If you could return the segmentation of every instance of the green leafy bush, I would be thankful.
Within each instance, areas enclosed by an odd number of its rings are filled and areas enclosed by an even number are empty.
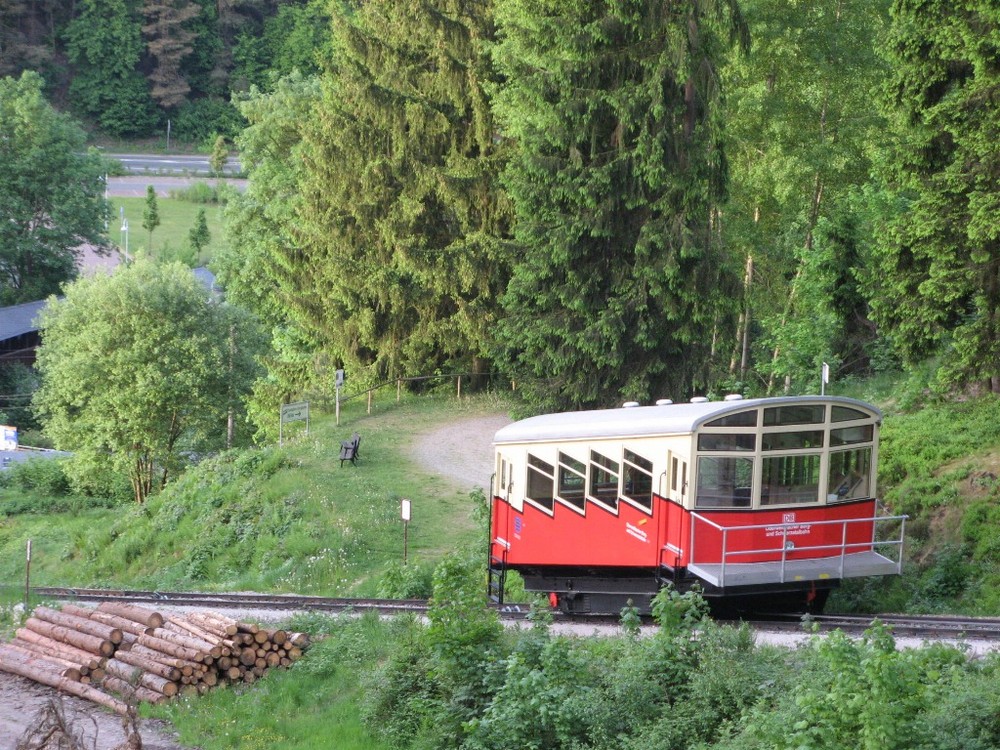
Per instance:
[[[35,492],[46,495],[60,496],[67,495],[70,491],[70,484],[65,472],[63,460],[58,458],[46,458],[39,457],[12,463],[8,469],[0,474],[0,486],[16,489],[26,492]]]
[[[193,143],[200,143],[210,139],[214,140],[214,135],[223,134],[231,138],[237,136],[246,125],[246,121],[231,103],[222,99],[210,97],[189,101],[180,107],[173,121],[173,132],[178,140]]]
[[[995,532],[1000,525],[1000,507],[994,499],[972,502],[966,510],[961,523],[961,533],[963,541],[971,547],[973,560],[995,563],[1000,562],[1000,536]]]
[[[415,598],[426,599],[432,595],[432,586],[433,568],[428,565],[404,565],[396,563],[388,568],[379,583],[377,591],[379,597],[388,598],[408,599]]]
[[[185,187],[172,189],[168,192],[171,198],[197,204],[223,204],[228,201],[231,194],[226,188],[200,181],[196,181]]]

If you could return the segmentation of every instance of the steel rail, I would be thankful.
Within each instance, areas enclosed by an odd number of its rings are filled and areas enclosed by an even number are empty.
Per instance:
[[[911,615],[889,614],[867,615],[828,614],[824,615],[791,616],[769,619],[747,619],[748,623],[756,629],[782,631],[806,630],[813,629],[817,632],[824,633],[840,630],[852,634],[861,634],[877,623],[884,625],[896,636],[923,638],[930,640],[1000,640],[1000,619],[939,615]]]
[[[29,590],[33,598],[87,602],[113,601],[149,605],[228,609],[295,610],[331,613],[375,611],[381,614],[407,613],[426,614],[429,602],[418,599],[346,598],[284,594],[201,592],[178,592],[104,589],[75,587],[34,587]],[[895,614],[857,615],[832,613],[824,615],[790,616],[762,618],[744,618],[754,629],[790,632],[812,629],[821,633],[839,630],[853,634],[862,633],[878,622],[888,627],[894,635],[934,639],[965,640],[1000,640],[1000,618],[972,617],[941,615],[905,615]],[[571,622],[617,626],[618,618],[611,616],[565,615],[553,611],[555,622]],[[498,615],[505,620],[523,620],[531,609],[529,604],[507,604],[498,608]]]
[[[181,606],[212,607],[222,609],[253,609],[302,610],[332,612],[353,611],[405,612],[424,613],[427,609],[427,600],[405,599],[343,598],[279,594],[199,592],[177,592],[103,589],[72,587],[35,587],[30,590],[32,595],[38,598],[61,599],[88,602],[110,601],[167,606]]]

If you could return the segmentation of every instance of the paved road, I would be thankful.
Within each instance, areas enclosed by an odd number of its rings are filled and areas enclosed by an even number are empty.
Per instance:
[[[108,195],[116,197],[145,197],[148,185],[152,185],[159,197],[167,197],[170,191],[190,186],[194,182],[203,182],[211,184],[223,182],[240,191],[246,190],[247,179],[230,178],[224,179],[204,177],[170,176],[151,174],[147,176],[137,176],[133,175],[120,177],[108,176]]]
[[[161,175],[170,174],[183,175],[210,176],[212,172],[209,162],[210,157],[206,155],[171,155],[107,153],[107,157],[118,160],[129,174],[140,174]],[[230,157],[223,170],[223,174],[229,176],[240,174],[241,170],[241,165],[238,157]]]

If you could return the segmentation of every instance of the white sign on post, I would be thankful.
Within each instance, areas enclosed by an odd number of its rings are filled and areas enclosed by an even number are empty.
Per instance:
[[[403,521],[411,521],[411,502],[407,499],[403,499],[401,505],[401,515]]]

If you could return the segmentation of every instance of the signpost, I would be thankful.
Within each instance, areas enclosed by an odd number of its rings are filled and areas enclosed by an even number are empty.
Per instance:
[[[344,383],[345,374],[343,369],[337,369],[335,375],[335,423],[338,427],[340,423],[340,391]]]
[[[402,499],[401,506],[401,515],[403,522],[403,564],[407,565],[408,528],[408,524],[411,517],[411,503],[409,499]]]
[[[306,436],[309,432],[309,402],[296,402],[281,406],[279,424],[279,446],[283,445],[283,428],[286,423],[297,421],[306,421]]]
[[[32,544],[31,539],[27,540],[26,561],[25,599],[24,600],[25,612],[30,612],[29,602],[30,590],[30,575],[31,553],[31,548]]]

